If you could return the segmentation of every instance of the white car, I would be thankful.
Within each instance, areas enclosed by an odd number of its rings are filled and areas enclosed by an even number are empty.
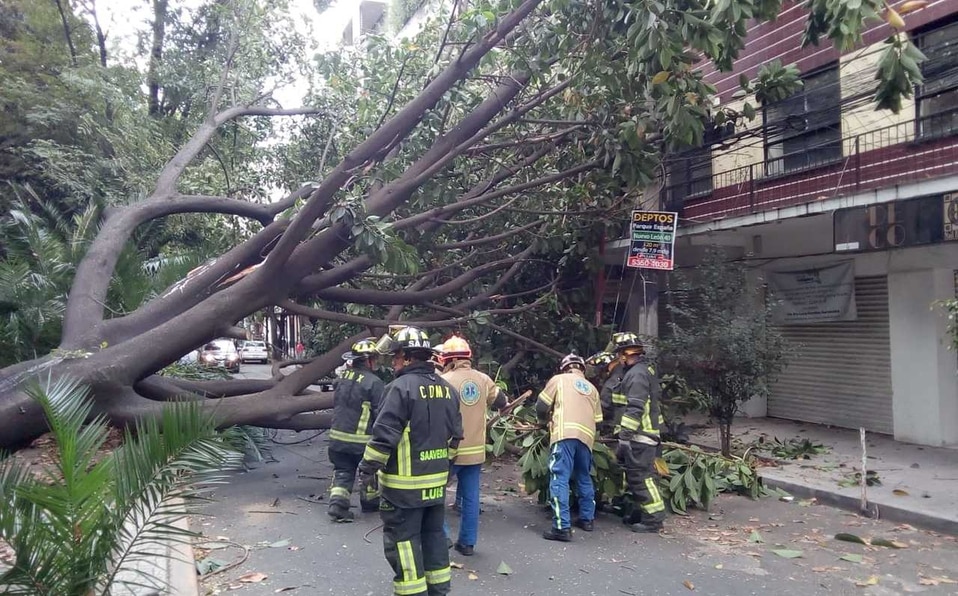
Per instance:
[[[240,354],[243,362],[255,361],[265,363],[269,363],[269,357],[267,348],[264,341],[246,341],[240,350]]]

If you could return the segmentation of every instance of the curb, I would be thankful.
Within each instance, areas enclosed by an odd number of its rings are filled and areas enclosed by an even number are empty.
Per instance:
[[[168,573],[168,596],[199,596],[199,586],[195,562],[195,557],[191,542],[169,544]],[[188,524],[187,517],[185,516],[171,524],[181,530],[188,530]]]
[[[937,532],[952,535],[958,535],[958,520],[953,520],[878,502],[869,502],[870,513],[869,517],[905,523]],[[791,494],[805,498],[815,498],[818,502],[854,512],[860,514],[860,499],[855,497],[767,476],[760,472],[759,475],[768,487],[781,489]]]

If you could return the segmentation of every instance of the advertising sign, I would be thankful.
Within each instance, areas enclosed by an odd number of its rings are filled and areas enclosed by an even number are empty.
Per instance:
[[[678,218],[678,214],[674,212],[646,211],[634,210],[632,214],[630,245],[626,265],[632,268],[670,270],[674,269],[674,247]]]

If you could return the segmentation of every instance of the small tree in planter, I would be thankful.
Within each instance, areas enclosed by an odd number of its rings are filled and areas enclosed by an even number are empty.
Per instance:
[[[690,274],[674,273],[675,286],[668,307],[667,336],[660,345],[664,368],[686,379],[690,386],[706,396],[710,415],[719,423],[722,455],[730,455],[732,422],[742,403],[767,391],[768,386],[784,367],[788,351],[785,339],[780,332],[769,324],[773,303],[767,299],[762,284],[748,284],[745,264],[728,261],[723,251],[713,246],[707,252],[701,264]]]

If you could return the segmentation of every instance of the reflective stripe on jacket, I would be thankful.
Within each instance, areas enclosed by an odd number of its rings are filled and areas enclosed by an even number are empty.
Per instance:
[[[374,424],[371,437],[363,456],[364,461],[379,471],[379,480],[383,497],[397,508],[417,508],[443,503],[450,464],[463,435],[458,392],[436,374],[432,363],[414,362],[400,370],[396,379],[385,388],[382,410]]]
[[[339,450],[362,452],[364,446],[371,437],[370,432],[381,407],[384,389],[384,383],[367,368],[359,366],[344,371],[342,377],[336,381],[334,400],[333,420],[329,436],[332,445]]]
[[[654,366],[645,360],[641,360],[626,370],[621,385],[621,390],[627,398],[627,404],[618,422],[617,434],[621,440],[638,440],[642,442],[649,442],[638,437],[659,441],[661,420],[660,407],[661,386]]]
[[[549,419],[551,443],[572,438],[580,440],[591,449],[594,443],[596,424],[602,421],[602,414],[598,391],[593,384],[586,379],[582,371],[573,369],[566,373],[561,373],[552,377],[538,397],[536,405],[536,412],[540,419]]]
[[[491,378],[480,371],[472,369],[470,360],[454,360],[450,369],[441,376],[459,392],[460,404],[464,434],[464,438],[459,444],[457,456],[454,463],[458,465],[472,465],[484,463],[486,456],[486,414],[489,407],[500,408],[506,404],[506,397]]]

